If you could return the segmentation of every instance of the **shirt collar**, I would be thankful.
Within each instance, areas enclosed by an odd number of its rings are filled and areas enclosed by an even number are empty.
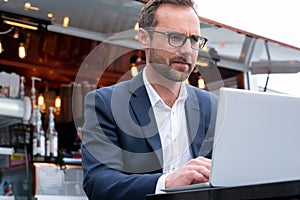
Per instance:
[[[142,73],[143,73],[143,79],[147,92],[149,96],[150,101],[152,106],[156,105],[159,101],[163,102],[163,101],[159,95],[157,93],[149,82],[146,75],[146,66],[145,68]],[[178,98],[177,97],[176,101],[184,101],[186,100],[188,96],[186,87],[185,83],[182,83],[181,86]]]

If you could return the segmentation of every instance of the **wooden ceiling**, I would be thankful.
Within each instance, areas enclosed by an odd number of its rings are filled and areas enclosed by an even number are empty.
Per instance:
[[[78,72],[91,52],[96,49],[101,45],[101,42],[72,36],[53,32],[40,32],[24,30],[19,30],[19,36],[23,35],[25,39],[25,46],[27,50],[27,56],[23,59],[19,58],[18,51],[19,40],[13,37],[14,32],[1,36],[2,44],[4,50],[0,55],[0,71],[5,71],[9,73],[14,72],[22,76],[24,76],[27,81],[27,87],[31,86],[30,80],[32,76],[39,77],[44,81],[36,84],[38,90],[38,86],[43,87],[45,84],[49,87],[55,89],[60,88],[61,84],[69,84],[75,81],[78,76],[84,76],[84,80],[88,80],[92,84],[96,84],[99,86],[97,87],[111,85],[121,80],[132,78],[127,72],[130,72],[131,64],[131,59],[133,56],[144,57],[144,52],[140,50],[129,49],[125,47],[117,46],[113,47],[114,49],[107,48],[107,53],[111,56],[112,54],[121,55],[116,57],[111,63],[106,63],[104,74],[99,73],[98,69],[88,71],[79,75]],[[240,73],[240,72],[219,67],[218,71],[219,71],[223,79],[234,77]],[[104,60],[107,58],[101,58],[101,54],[95,56],[97,60]],[[99,61],[96,61],[96,65],[100,65]],[[3,31],[5,28],[1,27]]]
[[[101,42],[56,32],[44,31],[31,31],[27,29],[18,29],[20,38],[23,38],[27,51],[27,55],[24,59],[18,58],[18,47],[20,40],[13,37],[13,35],[17,29],[14,29],[10,34],[0,35],[4,50],[0,55],[0,71],[13,72],[25,77],[27,81],[27,85],[30,86],[30,78],[34,76],[42,78],[44,85],[45,81],[49,87],[58,88],[63,83],[71,83],[75,81],[80,67],[92,50],[102,43]],[[137,13],[140,8],[147,0],[138,1],[122,1],[122,7],[118,6],[119,1],[105,1],[93,2],[89,1],[89,8],[75,9],[80,5],[70,5],[72,8],[63,11],[71,16],[78,16],[78,20],[71,20],[71,26],[86,30],[93,31],[97,33],[110,34],[131,29],[136,21]],[[124,52],[112,62],[105,66],[105,72],[99,77],[93,72],[83,75],[89,78],[90,82],[95,82],[98,86],[115,84],[124,74],[130,70],[131,65],[130,58],[135,55],[143,56],[143,52],[140,50],[131,49],[119,46],[113,51],[119,51]],[[54,12],[61,7],[57,7],[54,1],[49,2],[45,1],[46,7]],[[232,70],[221,70],[223,77],[233,76],[240,73]],[[13,8],[14,12],[22,13],[26,11],[21,6],[19,10],[15,5],[9,6],[9,3],[5,9]],[[0,32],[8,30],[9,27],[0,22]],[[60,16],[59,11],[55,16],[56,23]],[[98,9],[88,12],[92,5]],[[38,4],[33,1],[32,4]],[[45,6],[41,8],[45,9]]]
[[[29,81],[32,76],[39,77],[51,87],[55,88],[59,87],[61,83],[70,83],[75,81],[78,70],[86,57],[100,42],[53,32],[38,32],[19,29],[19,36],[25,38],[24,42],[27,50],[27,56],[23,59],[19,58],[18,53],[18,48],[20,40],[13,37],[14,31],[9,34],[3,35],[1,36],[2,46],[4,50],[0,55],[0,71],[5,71],[9,73],[14,72],[21,76],[25,76],[25,79]],[[140,51],[132,50],[122,56],[106,67],[105,75],[103,75],[100,79],[92,74],[90,75],[92,81],[99,81],[98,85],[110,85],[114,83],[126,72],[130,69],[130,57],[137,54]],[[7,27],[2,26],[0,31],[7,30]],[[123,47],[118,47],[122,49]]]

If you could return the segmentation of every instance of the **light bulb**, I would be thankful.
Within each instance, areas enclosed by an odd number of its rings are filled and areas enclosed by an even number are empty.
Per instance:
[[[52,13],[48,13],[47,15],[50,19],[51,17],[52,19],[53,15]]]
[[[63,25],[64,27],[68,27],[69,25],[70,18],[68,17],[64,17],[63,21]]]
[[[139,24],[138,23],[139,22],[135,23],[134,28],[135,31],[138,31],[139,29]]]
[[[24,5],[24,9],[25,8],[27,9],[31,7],[31,4],[28,2],[27,1]]]
[[[60,108],[61,106],[61,99],[58,95],[55,100],[55,108]]]
[[[55,113],[56,115],[60,115],[61,101],[60,95],[59,97],[58,95],[55,99]]]
[[[38,105],[42,107],[44,103],[44,98],[42,94],[41,93],[38,97]]]
[[[4,50],[2,46],[1,39],[0,40],[0,55]]]
[[[205,87],[205,83],[203,78],[202,77],[201,75],[198,80],[198,86],[200,89],[204,89]]]
[[[26,57],[26,53],[25,48],[23,43],[20,43],[19,48],[19,57],[22,59]]]
[[[133,77],[137,75],[138,74],[138,70],[136,66],[133,64],[131,68],[131,74]]]

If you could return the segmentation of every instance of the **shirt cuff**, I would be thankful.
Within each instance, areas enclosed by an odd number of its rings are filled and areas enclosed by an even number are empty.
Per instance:
[[[162,174],[164,175],[160,176],[158,180],[156,185],[155,194],[160,194],[165,193],[165,192],[161,190],[165,189],[165,182],[167,175],[170,175],[168,174]]]

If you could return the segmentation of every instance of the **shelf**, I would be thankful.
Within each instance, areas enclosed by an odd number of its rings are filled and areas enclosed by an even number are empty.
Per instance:
[[[14,148],[12,147],[0,147],[0,155],[12,155],[14,152]]]
[[[15,200],[15,197],[13,196],[0,196],[0,200]]]
[[[82,159],[80,158],[63,158],[63,161],[67,164],[81,165],[82,163]]]

